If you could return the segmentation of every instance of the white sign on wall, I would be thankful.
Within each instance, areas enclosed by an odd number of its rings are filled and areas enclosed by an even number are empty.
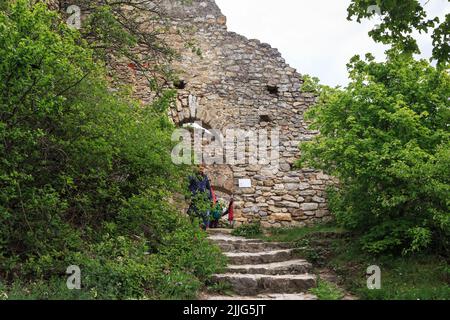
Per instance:
[[[239,188],[250,188],[252,186],[251,179],[239,179]]]

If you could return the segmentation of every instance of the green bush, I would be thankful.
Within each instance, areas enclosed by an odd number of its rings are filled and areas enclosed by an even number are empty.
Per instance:
[[[301,144],[302,158],[299,164],[321,169],[338,178],[339,186],[330,193],[330,205],[339,223],[348,228],[362,233],[362,247],[370,253],[394,252],[413,253],[431,248],[448,254],[450,234],[449,194],[450,190],[450,134],[448,126],[450,118],[449,102],[450,78],[445,70],[435,68],[423,60],[417,61],[392,49],[386,62],[378,63],[368,54],[366,62],[357,57],[353,58],[349,66],[351,81],[346,89],[320,88],[319,103],[310,110],[308,116],[312,123],[312,128],[320,131],[320,135],[310,142]]]
[[[199,219],[203,221],[210,218],[207,215],[208,211],[210,214],[213,210],[213,204],[211,200],[207,191],[203,192],[197,192],[195,195],[191,196],[191,202],[192,206],[188,213],[192,219]]]
[[[208,243],[199,229],[186,218],[181,216],[171,204],[175,195],[184,191],[190,168],[173,165],[170,155],[172,148],[171,135],[174,128],[167,116],[167,109],[174,96],[173,91],[165,91],[150,105],[142,105],[131,99],[124,90],[110,91],[103,67],[95,61],[93,52],[76,31],[69,29],[56,13],[48,10],[45,5],[21,0],[8,2],[0,11],[0,151],[0,277],[4,282],[4,293],[10,297],[55,299],[76,298],[106,298],[110,299],[145,298],[192,298],[206,279],[224,263],[218,249]],[[67,276],[64,271],[70,265],[79,265],[82,272],[82,291],[70,292],[65,287]]]
[[[55,277],[47,280],[38,280],[30,282],[25,282],[18,280],[14,282],[11,286],[7,286],[0,284],[0,301],[3,300],[86,300],[95,299],[95,291],[89,292],[82,290],[68,290],[65,281]]]

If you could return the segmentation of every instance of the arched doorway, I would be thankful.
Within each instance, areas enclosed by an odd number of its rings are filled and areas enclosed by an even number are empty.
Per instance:
[[[229,165],[208,165],[210,166],[205,166],[205,170],[215,191],[223,193],[227,198],[231,197],[234,193],[235,186],[234,179],[234,175],[232,170]]]

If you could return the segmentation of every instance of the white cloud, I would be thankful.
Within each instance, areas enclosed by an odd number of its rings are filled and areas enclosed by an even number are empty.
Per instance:
[[[268,43],[280,50],[287,62],[301,73],[314,75],[319,77],[323,83],[330,85],[344,85],[348,83],[346,65],[352,56],[356,54],[363,55],[369,51],[381,60],[384,56],[385,46],[375,43],[367,34],[376,23],[376,19],[359,24],[356,22],[347,20],[347,8],[351,0],[216,0],[223,13],[227,16],[229,29],[250,38],[255,38]],[[439,15],[443,18],[445,11],[449,13],[448,0],[435,0],[430,2],[425,6],[430,15]],[[422,56],[429,57],[431,53],[431,38],[422,34],[419,38],[419,44],[423,51]]]

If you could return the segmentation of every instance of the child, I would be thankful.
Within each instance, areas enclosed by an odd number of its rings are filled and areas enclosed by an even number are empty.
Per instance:
[[[211,228],[218,228],[219,225],[219,221],[222,216],[222,212],[223,210],[222,206],[218,200],[213,210],[212,215]]]
[[[228,208],[223,215],[225,215],[224,216],[228,214],[228,219],[229,223],[233,229],[234,225],[234,207],[233,209],[234,203],[234,199],[235,198],[231,197],[230,202]]]

